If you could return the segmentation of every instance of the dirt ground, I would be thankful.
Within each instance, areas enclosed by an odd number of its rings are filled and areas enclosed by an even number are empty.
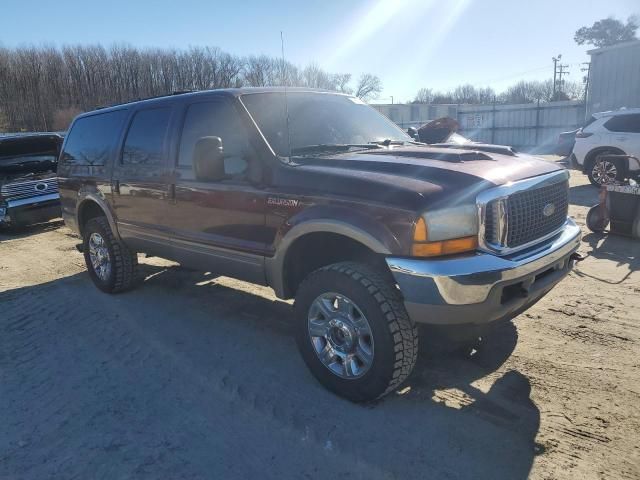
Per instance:
[[[329,478],[486,478],[491,479],[640,478],[640,242],[590,233],[585,229],[581,252],[589,256],[544,299],[490,339],[479,352],[467,358],[421,352],[416,369],[402,390],[371,406],[354,405],[327,392],[310,375],[297,352],[293,338],[290,304],[276,300],[269,289],[211,275],[186,271],[166,261],[141,258],[145,282],[137,290],[112,297],[93,287],[80,254],[73,248],[78,241],[59,221],[0,237],[0,478]],[[597,192],[581,174],[573,172],[570,213],[583,226],[588,205],[596,204]]]

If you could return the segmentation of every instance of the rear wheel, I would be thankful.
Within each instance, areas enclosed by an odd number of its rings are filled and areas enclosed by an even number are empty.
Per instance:
[[[95,285],[101,290],[108,293],[116,293],[130,289],[133,285],[138,262],[136,253],[129,250],[127,246],[115,237],[105,217],[97,217],[89,220],[83,230],[83,252],[88,271]]]
[[[604,151],[597,154],[590,163],[587,172],[588,177],[591,183],[595,186],[599,186],[611,184],[624,179],[624,172],[619,162],[606,158],[608,156],[618,154],[614,151]]]
[[[418,337],[416,327],[408,317],[399,294],[393,283],[384,273],[364,264],[345,262],[324,267],[310,274],[298,289],[295,303],[296,325],[296,339],[303,359],[315,377],[327,388],[337,394],[357,402],[374,400],[394,390],[407,378],[415,364],[418,348]]]

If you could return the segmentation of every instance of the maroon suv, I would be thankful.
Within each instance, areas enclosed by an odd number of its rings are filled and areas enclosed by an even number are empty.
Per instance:
[[[299,89],[262,88],[220,90],[174,95],[92,111],[76,118],[63,145],[58,171],[63,218],[83,239],[83,250],[90,276],[100,290],[114,294],[134,286],[138,252],[169,258],[184,265],[272,287],[279,298],[295,298],[297,341],[304,360],[318,380],[334,392],[356,401],[372,400],[394,390],[408,377],[415,363],[418,349],[417,323],[440,326],[462,337],[476,337],[483,328],[512,318],[540,299],[571,270],[581,231],[568,216],[568,173],[554,164],[526,156],[432,147],[414,141],[386,118],[356,98],[347,95]]]

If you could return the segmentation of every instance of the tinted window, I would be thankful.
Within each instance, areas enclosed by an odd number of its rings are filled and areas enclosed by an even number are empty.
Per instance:
[[[66,164],[79,165],[103,165],[107,163],[121,130],[126,114],[126,110],[120,110],[111,112],[84,117],[76,120],[68,137],[62,157],[62,162]]]
[[[148,165],[158,165],[163,162],[164,144],[168,128],[171,112],[171,107],[142,110],[137,112],[134,117],[126,137],[122,159],[123,164]]]
[[[604,125],[606,129],[610,131],[617,132],[640,133],[640,114],[627,114],[623,115],[618,115],[613,117],[606,121]]]
[[[247,166],[247,159],[250,149],[247,132],[238,113],[229,102],[204,102],[190,105],[186,113],[180,144],[178,160],[178,165],[182,167],[192,167],[194,149],[197,142],[204,137],[216,136],[221,138],[222,142],[224,155],[225,173],[232,175],[238,175],[245,171]]]

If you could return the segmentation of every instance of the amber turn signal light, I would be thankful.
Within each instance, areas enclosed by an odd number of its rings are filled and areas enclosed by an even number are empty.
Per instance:
[[[478,246],[477,237],[473,236],[455,239],[433,242],[414,243],[412,247],[412,255],[415,256],[424,257],[454,254],[476,250]]]
[[[425,220],[423,218],[419,218],[415,225],[414,234],[414,242],[426,242],[428,237],[427,234],[427,228]]]

